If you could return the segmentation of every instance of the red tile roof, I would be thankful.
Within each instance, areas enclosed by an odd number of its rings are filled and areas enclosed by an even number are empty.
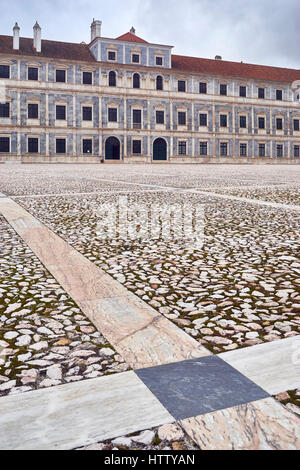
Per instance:
[[[261,80],[268,80],[286,82],[292,82],[295,80],[300,80],[300,70],[258,65],[220,60],[199,58],[176,55],[172,55],[172,70],[180,72],[190,72],[217,75],[221,75],[231,77],[236,77],[248,79],[251,78]]]
[[[147,43],[149,43],[136,35],[129,32],[128,32],[116,38],[116,40],[120,40],[132,42]]]
[[[92,62],[96,61],[86,44],[81,44],[43,40],[42,39],[41,53],[36,52],[33,46],[33,39],[29,38],[20,38],[20,50],[13,50],[13,40],[12,36],[0,36],[0,53],[34,56],[39,57],[52,58],[70,60],[75,60]]]

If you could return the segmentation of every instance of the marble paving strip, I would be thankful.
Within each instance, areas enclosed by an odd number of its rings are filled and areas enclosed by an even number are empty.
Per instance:
[[[271,395],[275,395],[284,391],[300,388],[300,334],[293,337],[270,342],[219,354],[218,356],[261,387]]]
[[[286,410],[282,405],[271,398],[266,398],[257,401],[225,409],[180,421],[180,423],[188,434],[199,446],[203,450],[300,450],[300,419],[295,415]]]
[[[204,356],[212,354],[193,338],[134,295],[123,286],[74,249],[58,236],[32,216],[14,201],[8,198],[0,201],[0,210],[14,229],[23,239],[40,260],[98,329],[115,348],[132,368],[140,368]]]
[[[121,373],[72,383],[0,398],[0,450],[67,450],[124,435],[168,423],[173,423],[174,419],[136,375],[133,371]]]

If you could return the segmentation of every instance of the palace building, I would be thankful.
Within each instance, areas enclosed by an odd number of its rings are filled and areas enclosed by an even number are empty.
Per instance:
[[[225,61],[219,56],[209,59],[172,55],[172,46],[151,43],[137,36],[134,28],[116,39],[101,37],[101,21],[94,20],[91,25],[91,42],[79,44],[44,40],[37,22],[33,28],[33,38],[20,38],[20,28],[16,22],[12,36],[0,36],[0,162],[108,162],[239,163],[257,162],[274,163],[299,163],[300,135],[300,70]]]

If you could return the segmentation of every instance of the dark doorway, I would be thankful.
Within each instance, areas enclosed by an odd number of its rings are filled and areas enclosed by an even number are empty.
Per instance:
[[[106,140],[105,147],[105,156],[106,160],[120,160],[120,144],[119,140],[115,137],[110,137]]]
[[[162,138],[158,138],[154,141],[153,146],[153,160],[167,160],[167,145],[166,141]]]

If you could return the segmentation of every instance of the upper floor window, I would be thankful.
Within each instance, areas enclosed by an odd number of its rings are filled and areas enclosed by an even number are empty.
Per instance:
[[[37,67],[28,67],[28,80],[38,81],[38,73],[39,71]]]
[[[208,93],[207,92],[207,83],[205,82],[200,82],[199,85],[199,93],[204,94]]]
[[[240,86],[239,89],[239,96],[242,97],[246,97],[246,86]]]
[[[82,111],[82,119],[85,121],[92,121],[92,107],[90,106],[83,106]]]
[[[140,88],[140,75],[137,73],[136,72],[133,76],[133,88],[137,88],[136,89]]]
[[[0,117],[5,118],[9,118],[10,116],[10,104],[9,102],[7,103],[0,103]]]
[[[28,119],[38,119],[39,109],[39,105],[36,103],[29,103],[28,106]]]
[[[0,152],[10,153],[10,138],[8,137],[0,137]]]
[[[225,84],[220,84],[220,95],[227,95],[227,85]]]
[[[227,116],[226,114],[224,115],[221,114],[220,117],[220,127],[227,127]]]
[[[88,72],[84,71],[83,74],[82,78],[83,84],[92,84],[92,72]]]
[[[178,144],[178,151],[179,155],[186,155],[186,141],[179,141]]]
[[[265,98],[265,89],[263,88],[258,88],[258,98],[263,99]]]
[[[142,113],[140,109],[134,109],[133,112],[133,128],[137,128],[140,129],[141,127]]]
[[[282,130],[283,126],[283,122],[282,118],[276,118],[276,129],[278,130]]]
[[[66,120],[66,106],[64,105],[56,105],[56,120]]]
[[[277,89],[276,92],[276,100],[282,100],[283,94],[282,95],[282,91],[281,89]]]
[[[265,129],[265,117],[259,117],[258,120],[258,125],[259,129]]]
[[[111,122],[117,122],[117,108],[108,108],[108,121]]]
[[[66,71],[62,69],[57,69],[56,72],[56,82],[66,82]]]
[[[207,126],[207,114],[203,113],[204,114],[200,113],[199,118],[199,122],[200,126]]]
[[[299,131],[300,129],[300,120],[298,119],[294,119],[293,121],[294,127],[294,131]]]
[[[159,90],[163,90],[163,77],[161,76],[157,76],[156,81],[156,89]]]
[[[110,71],[109,74],[109,86],[115,87],[116,85],[116,73],[114,71]]]
[[[132,63],[140,63],[140,55],[135,53],[133,53],[132,56]]]
[[[186,90],[186,81],[182,80],[178,80],[178,92],[185,92]]]
[[[38,153],[39,151],[39,139],[37,138],[28,138],[28,153]]]
[[[246,116],[240,116],[240,128],[246,128],[247,123],[247,119]]]
[[[161,66],[163,65],[163,57],[160,56],[156,56],[156,65]]]
[[[164,111],[161,110],[157,110],[156,113],[156,123],[159,124],[164,124]]]
[[[178,114],[178,125],[186,125],[186,112],[179,111]]]
[[[116,52],[114,51],[108,51],[108,60],[111,61],[115,61],[116,59]]]
[[[0,63],[0,78],[10,78],[10,66],[6,65],[1,65]]]

